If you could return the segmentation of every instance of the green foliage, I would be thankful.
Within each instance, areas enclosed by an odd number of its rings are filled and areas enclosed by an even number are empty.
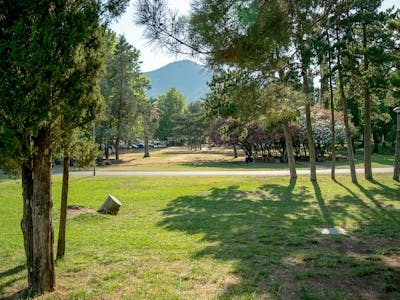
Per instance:
[[[107,106],[105,119],[100,127],[98,136],[102,139],[109,140],[116,143],[115,147],[117,151],[121,139],[131,139],[133,128],[136,124],[140,111],[141,102],[145,101],[145,91],[149,86],[149,81],[140,73],[140,52],[126,41],[125,36],[119,36],[114,43],[115,37],[111,32],[108,37],[108,51],[107,72],[102,83],[102,93],[105,98]]]
[[[176,130],[180,138],[187,140],[190,146],[197,148],[198,145],[201,149],[201,144],[205,142],[210,126],[209,118],[207,118],[205,110],[203,106],[203,102],[199,101],[194,101],[188,104],[187,109],[181,117],[177,121],[177,128]]]
[[[295,90],[290,84],[277,81],[266,84],[268,85],[262,90],[262,95],[260,100],[261,104],[257,106],[257,110],[260,115],[259,118],[269,125],[277,125],[291,121],[295,121],[298,117],[300,108],[302,108],[304,103],[304,96],[300,92]]]
[[[0,126],[2,130],[0,141],[0,154],[9,166],[12,159],[24,163],[33,152],[30,136],[35,136],[41,128],[48,126],[53,127],[53,142],[57,144],[64,131],[67,136],[71,128],[82,127],[94,120],[101,109],[101,97],[99,89],[99,79],[102,74],[104,58],[103,43],[104,28],[100,26],[98,6],[92,1],[49,2],[51,3],[20,1],[16,2],[2,2],[1,10],[7,12],[7,18],[0,18],[1,27],[0,48],[1,81],[0,86]]]
[[[393,88],[393,95],[396,99],[398,104],[400,101],[400,69],[398,69],[390,74],[390,82]]]
[[[209,61],[217,65],[227,63],[233,65],[237,65],[249,67],[254,70],[259,70],[263,68],[270,69],[269,63],[274,55],[273,52],[286,44],[288,40],[288,29],[289,25],[287,15],[287,9],[285,1],[270,1],[266,4],[260,6],[257,1],[238,1],[226,2],[208,1],[196,1],[192,6],[192,13],[189,19],[189,39],[196,48],[207,49],[211,55],[209,55]]]
[[[93,143],[93,140],[89,139],[82,138],[77,141],[77,143],[75,146],[74,151],[71,156],[76,162],[78,168],[84,168],[88,167],[93,166],[94,162],[94,161],[97,157],[101,156],[101,151],[99,151],[98,146],[98,145]]]
[[[174,88],[170,88],[165,94],[162,94],[157,97],[157,108],[158,106],[160,116],[159,121],[159,126],[155,133],[155,137],[164,140],[175,139],[179,134],[177,131],[178,121],[184,114],[186,110],[186,105],[184,96],[178,91]]]
[[[205,107],[209,115],[218,118],[226,118],[231,117],[242,120],[244,122],[257,118],[263,111],[263,100],[260,104],[261,91],[263,83],[263,78],[258,77],[250,72],[245,70],[238,70],[233,69],[229,70],[221,70],[214,74],[212,81],[209,84],[211,91],[207,95],[205,102]]]

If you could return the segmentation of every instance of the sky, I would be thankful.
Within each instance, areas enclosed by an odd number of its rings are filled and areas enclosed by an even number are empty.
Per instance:
[[[135,11],[134,4],[137,0],[131,0],[131,2],[125,13],[117,20],[113,23],[111,27],[117,34],[125,36],[128,42],[136,48],[140,50],[142,64],[141,68],[143,72],[151,71],[159,68],[172,62],[185,59],[192,59],[191,57],[171,54],[161,48],[148,43],[143,37],[143,27],[139,26],[134,23],[134,15]],[[171,9],[176,10],[183,14],[189,13],[191,0],[168,0],[169,6]],[[400,9],[400,0],[383,0],[383,8],[388,8],[394,6]]]
[[[137,0],[132,0],[124,15],[112,24],[111,28],[118,34],[123,34],[131,45],[140,50],[142,65],[141,69],[144,72],[152,71],[172,62],[185,59],[189,59],[191,58],[180,55],[169,54],[166,50],[148,43],[143,37],[143,27],[139,26],[134,23],[134,15],[135,11],[134,4]],[[168,0],[169,6],[171,9],[180,11],[178,12],[184,14],[189,13],[191,0]]]

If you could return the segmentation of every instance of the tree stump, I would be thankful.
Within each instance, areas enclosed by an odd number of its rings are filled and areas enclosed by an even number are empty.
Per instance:
[[[108,196],[104,203],[102,205],[98,210],[97,212],[101,213],[106,214],[116,215],[118,212],[121,205],[121,203],[118,199],[113,196],[109,194],[108,195]]]

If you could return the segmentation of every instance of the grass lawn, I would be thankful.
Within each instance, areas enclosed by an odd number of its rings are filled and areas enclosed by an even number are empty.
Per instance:
[[[139,178],[135,177],[70,177],[70,204],[85,206],[88,210],[68,217],[66,258],[56,263],[56,292],[40,297],[40,299],[400,299],[400,184],[391,179],[391,174],[376,174],[374,182],[362,180],[356,185],[352,184],[348,176],[338,176],[336,183],[327,176],[318,176],[318,183],[312,184],[306,175],[291,183],[287,177],[212,177],[208,178],[180,177]],[[26,287],[26,272],[21,230],[19,226],[22,210],[20,181],[2,178],[0,184],[0,298],[15,295]],[[94,212],[106,198],[108,192],[119,198],[123,204],[117,216],[102,215]],[[61,175],[54,177],[54,225],[57,230],[58,221]],[[315,227],[340,227],[347,230],[348,234],[344,236],[323,235],[315,231]]]
[[[239,158],[233,159],[233,149],[220,148],[216,147],[210,149],[204,146],[202,150],[193,151],[186,148],[188,147],[170,147],[166,148],[151,149],[151,158],[143,158],[143,149],[132,150],[121,155],[122,163],[120,164],[98,167],[97,170],[118,171],[143,171],[194,170],[225,170],[229,169],[236,170],[274,170],[278,169],[283,170],[288,169],[287,163],[273,162],[266,163],[262,162],[245,163],[243,151],[238,150]],[[373,167],[393,167],[394,163],[394,154],[373,154],[372,159],[372,163]],[[349,168],[346,158],[345,148],[338,153],[337,168]],[[357,149],[357,154],[355,157],[356,168],[363,168],[363,154],[362,149]],[[306,161],[297,161],[296,166],[300,169],[308,169],[310,164]],[[318,162],[318,168],[331,168],[331,161]],[[55,168],[61,173],[61,166]],[[385,150],[390,152],[391,148]]]

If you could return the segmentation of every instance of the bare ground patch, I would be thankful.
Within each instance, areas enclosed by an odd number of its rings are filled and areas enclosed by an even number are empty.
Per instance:
[[[97,210],[93,209],[78,205],[68,205],[67,210],[67,216],[73,216],[85,213],[92,213],[97,212],[95,211]]]

